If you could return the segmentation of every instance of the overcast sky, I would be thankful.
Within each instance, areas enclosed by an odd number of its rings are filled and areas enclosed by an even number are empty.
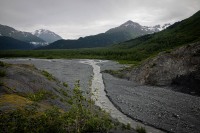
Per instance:
[[[19,30],[31,32],[41,28],[50,30],[58,34],[66,39],[78,38],[78,37],[96,34],[104,32],[109,29],[117,26],[129,20],[140,23],[142,25],[148,26],[152,26],[157,24],[172,23],[186,18],[190,16],[199,10],[200,10],[200,0],[0,0],[0,24],[7,25]]]

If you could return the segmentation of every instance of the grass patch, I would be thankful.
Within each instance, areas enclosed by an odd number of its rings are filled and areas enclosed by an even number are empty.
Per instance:
[[[122,129],[125,130],[131,130],[131,128],[130,123],[126,124],[122,124]]]
[[[68,84],[64,82],[63,83],[63,87],[64,85],[67,89],[68,85]]]
[[[136,129],[137,132],[140,133],[146,133],[146,129],[145,128],[141,126],[137,126]]]
[[[48,98],[50,98],[54,99],[55,97],[52,92],[47,91],[43,90],[39,90],[38,92],[34,93],[27,94],[27,98],[32,101],[38,102],[44,100]]]
[[[54,80],[55,81],[56,80],[54,76],[53,78],[53,75],[44,70],[42,70],[42,75],[43,75],[49,80]]]
[[[124,70],[106,70],[102,72],[108,73],[117,77],[121,78],[125,77],[125,76],[122,71]]]
[[[0,86],[4,86],[4,82],[0,81]]]
[[[8,64],[1,61],[0,62],[0,66],[2,67],[6,67]]]
[[[65,96],[68,97],[68,94],[65,90],[61,89],[60,88],[60,92]]]
[[[6,105],[11,104],[17,107],[22,107],[26,105],[27,104],[29,104],[33,102],[28,99],[24,97],[14,94],[5,94],[1,96],[0,99],[0,106],[5,106],[3,105],[8,106]]]
[[[0,128],[2,132],[56,132],[63,133],[70,132],[74,133],[91,132],[108,132],[114,125],[108,114],[102,111],[93,110],[86,105],[86,104],[90,104],[83,96],[81,90],[79,89],[79,85],[76,85],[76,86],[73,91],[73,94],[71,98],[72,102],[72,106],[71,107],[67,112],[61,111],[57,108],[53,107],[55,108],[48,109],[42,112],[39,112],[37,108],[41,108],[37,106],[32,106],[28,108],[24,108],[0,113]]]
[[[6,75],[6,71],[4,70],[0,70],[0,77],[5,77]]]

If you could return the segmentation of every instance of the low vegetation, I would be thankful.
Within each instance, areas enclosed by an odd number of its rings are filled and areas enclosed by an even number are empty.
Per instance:
[[[136,129],[137,132],[140,133],[146,133],[146,129],[145,128],[141,126],[137,126]]]
[[[53,75],[48,72],[44,70],[42,70],[42,74],[49,80],[55,80],[55,76],[54,78]]]
[[[52,98],[53,99],[55,97],[52,92],[43,90],[43,89],[40,90],[34,93],[30,93],[25,96],[32,101],[38,102],[44,100],[48,98]]]
[[[63,86],[68,87],[68,84],[65,82],[63,82]]]
[[[0,70],[0,77],[2,77],[6,76],[6,71],[4,70]]]
[[[130,123],[126,124],[122,124],[122,129],[125,130],[131,130],[131,128]]]
[[[20,50],[8,50],[0,52],[0,57],[27,57],[44,58],[51,59],[55,58],[76,59],[100,59],[115,60],[125,64],[131,64],[138,65],[142,61],[148,58],[151,58],[157,55],[158,53],[166,51],[167,52],[177,47],[200,41],[200,31],[199,33],[200,27],[200,11],[189,18],[184,20],[180,22],[177,22],[166,29],[160,32],[143,36],[124,42],[109,47],[103,48],[85,48],[81,49],[51,50],[28,50],[24,51]]]
[[[32,102],[32,101],[22,96],[20,96],[16,94],[3,94],[5,95],[1,95],[0,98],[0,106],[7,105],[11,104],[17,107],[23,107],[27,104],[33,103]]]
[[[90,99],[86,99],[82,94],[81,90],[79,88],[79,84],[77,84],[73,90],[73,96],[68,97],[71,101],[71,108],[66,112],[65,112],[58,108],[54,107],[41,112],[39,108],[40,108],[36,101],[39,101],[46,97],[46,93],[41,92],[35,93],[28,97],[29,101],[34,101],[32,102],[28,102],[25,107],[3,112],[0,112],[0,127],[1,131],[5,133],[16,132],[28,132],[32,133],[39,132],[57,132],[61,133],[72,132],[76,133],[85,132],[106,132],[115,126],[109,115],[103,111],[97,110],[90,106],[92,103]]]
[[[8,66],[8,64],[4,62],[0,61],[0,67],[4,67]]]
[[[7,67],[9,65],[1,61],[0,62],[0,68],[1,66],[0,71],[0,77],[5,77],[6,76],[6,72],[4,68],[5,67]]]
[[[92,48],[90,49],[75,49],[57,50],[26,50],[28,51],[22,50],[13,50],[1,51],[0,53],[0,57],[27,57],[42,58],[53,59],[57,58],[57,59],[61,58],[70,59],[100,59],[115,60],[125,64],[136,64],[144,58],[147,58],[143,55],[137,54],[139,53],[134,51],[136,50],[119,49],[113,48]]]

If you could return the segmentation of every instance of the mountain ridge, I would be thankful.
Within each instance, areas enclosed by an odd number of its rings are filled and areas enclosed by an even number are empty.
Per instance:
[[[49,43],[52,43],[58,40],[61,40],[62,38],[62,37],[55,33],[49,30],[44,29],[41,29],[37,30],[31,33],[34,35],[44,40]]]
[[[29,43],[24,42],[13,38],[4,36],[0,36],[0,50],[6,50],[17,49],[26,50],[35,48],[32,46],[34,45],[32,45]]]
[[[78,38],[80,39],[74,40],[60,40],[53,43],[47,46],[40,48],[43,49],[67,49],[84,48],[103,47],[125,41],[129,40],[133,38],[147,34],[149,34],[160,31],[156,28],[158,27],[150,28],[146,26],[141,26],[140,24],[133,22],[129,20],[129,21],[126,22],[117,27],[109,29],[109,30],[104,33],[100,33],[100,34],[83,37]]]
[[[152,50],[155,49],[152,47],[157,47],[157,49],[173,48],[173,47],[187,43],[192,43],[192,42],[200,40],[200,31],[199,33],[200,27],[200,11],[199,11],[190,17],[181,21],[175,23],[167,28],[168,29],[163,30],[160,32],[149,35],[142,36],[134,39],[132,39],[122,43],[114,45],[115,46],[119,48],[125,48],[123,49],[130,48],[137,48],[141,47],[141,49],[148,47]]]
[[[41,44],[41,45],[46,43],[45,41],[40,38],[39,38],[36,36],[35,36],[28,32],[25,32],[17,30],[11,27],[6,25],[1,25],[0,23],[0,35],[3,36],[11,37],[18,40],[23,41],[27,43],[29,43],[36,42]]]

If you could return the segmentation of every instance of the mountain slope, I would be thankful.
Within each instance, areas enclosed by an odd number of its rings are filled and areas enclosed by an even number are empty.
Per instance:
[[[0,50],[16,49],[24,49],[22,50],[28,49],[32,49],[33,47],[34,46],[30,44],[19,40],[17,40],[13,38],[4,36],[0,36]]]
[[[200,92],[199,88],[200,84],[200,38],[200,10],[192,16],[180,22],[176,23],[165,30],[151,35],[147,35],[113,46],[112,48],[120,49],[124,49],[125,51],[132,50],[133,52],[132,56],[132,60],[136,61],[140,61],[141,64],[136,67],[132,68],[128,70],[122,70],[119,75],[123,75],[122,77],[126,78],[135,82],[135,81],[142,84],[146,84],[156,86],[164,86],[169,88],[173,90],[200,96]]]
[[[168,86],[172,85],[174,89],[175,86],[176,91],[179,91],[187,93],[193,93],[199,95],[200,95],[200,89],[199,91],[200,81],[200,68],[199,70],[200,62],[200,42],[196,42],[198,43],[195,43],[180,47],[175,49],[170,52],[164,52],[159,54],[159,55],[152,59],[146,60],[148,61],[143,62],[141,66],[132,70],[131,72],[126,73],[127,78],[130,80],[136,81],[142,84],[147,84],[159,86]]]
[[[34,45],[46,45],[47,43],[43,40],[42,39],[37,37],[38,36],[35,36],[28,32],[24,32],[16,30],[14,28],[7,26],[4,25],[0,25],[0,36],[4,36],[11,37],[18,40],[33,44]]]
[[[192,16],[186,19],[176,23],[170,26],[166,29],[160,32],[148,35],[144,35],[144,36],[121,43],[112,46],[112,49],[117,49],[132,50],[132,60],[136,61],[140,61],[145,59],[156,55],[160,52],[164,51],[168,51],[174,48],[191,43],[195,42],[200,41],[200,11],[199,11]]]
[[[133,38],[147,34],[148,34],[159,31],[159,28],[157,27],[148,27],[142,26],[137,23],[131,21],[127,21],[127,22],[123,24],[118,27],[108,30],[107,32],[91,36],[84,37],[84,38],[82,37],[77,40],[60,40],[53,43],[47,46],[42,48],[43,49],[61,49],[86,48],[99,47],[103,47],[107,46],[111,44],[114,44],[128,40]]]
[[[188,43],[193,42],[200,40],[200,11],[197,12],[197,13],[187,19],[184,20],[176,23],[170,26],[166,29],[158,33],[155,33],[151,35],[147,35],[133,39],[123,43],[114,46],[121,48],[139,48],[144,50],[147,52],[155,52],[157,51],[171,48]]]
[[[42,29],[40,29],[35,31],[34,30],[33,35],[34,35],[44,40],[49,43],[52,43],[58,40],[61,40],[63,38],[53,32],[48,30]]]

